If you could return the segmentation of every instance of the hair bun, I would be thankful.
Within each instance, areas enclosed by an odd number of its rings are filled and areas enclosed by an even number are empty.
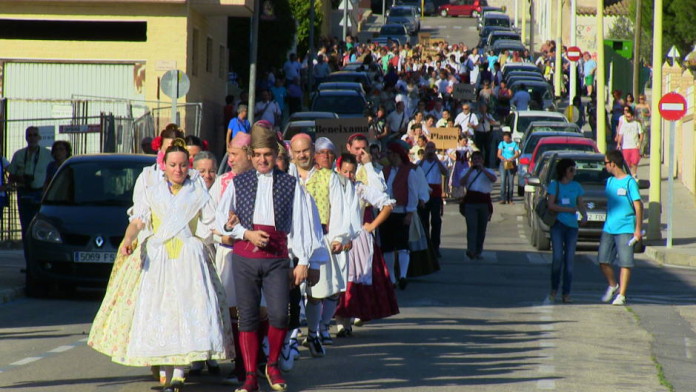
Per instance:
[[[180,138],[176,138],[171,144],[171,146],[181,147],[182,148],[186,149],[186,142],[184,139]]]

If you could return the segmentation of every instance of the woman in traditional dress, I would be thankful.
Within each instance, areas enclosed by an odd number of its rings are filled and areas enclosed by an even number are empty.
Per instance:
[[[351,317],[365,321],[389,317],[399,312],[396,298],[381,251],[375,241],[374,232],[390,215],[395,201],[389,198],[387,194],[373,186],[368,186],[356,181],[357,162],[354,156],[350,154],[343,154],[337,165],[340,174],[348,180],[342,183],[346,189],[346,205],[353,211],[358,210],[363,218],[362,230],[355,228],[355,232],[361,231],[359,235],[353,240],[349,255],[348,268],[348,283],[346,291],[341,295],[335,315],[338,329],[337,337],[343,337],[352,334]],[[381,211],[373,220],[373,207]]]
[[[137,242],[132,245],[133,251],[130,255],[118,254],[114,263],[104,299],[92,325],[88,342],[89,346],[102,353],[112,358],[113,362],[122,363],[129,337],[130,330],[142,272],[140,267],[141,249],[136,243],[142,243],[150,234],[146,228],[140,231]],[[157,150],[157,162],[151,166],[145,167],[136,180],[133,192],[134,205],[145,197],[146,192],[164,179],[164,156],[166,150],[176,138],[183,138],[185,134],[174,124],[169,124],[152,143],[153,149]],[[160,379],[160,374],[157,367],[151,367],[152,372],[155,379]],[[133,216],[133,206],[128,211],[129,218]]]
[[[199,224],[211,227],[215,219],[215,205],[196,171],[189,172],[189,154],[182,139],[177,139],[166,151],[164,158],[164,180],[150,187],[134,205],[130,223],[119,251],[123,254],[133,254],[136,238],[141,230],[148,228],[151,234],[141,244],[141,260],[127,259],[131,263],[135,262],[142,271],[132,315],[126,346],[122,356],[113,360],[129,366],[159,365],[164,374],[160,380],[166,392],[182,389],[184,381],[184,366],[196,360],[225,359],[231,351],[229,316],[218,278],[214,272],[204,242],[195,235]]]

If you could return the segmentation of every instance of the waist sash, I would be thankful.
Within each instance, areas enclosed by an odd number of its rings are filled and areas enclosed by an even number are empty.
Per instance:
[[[240,240],[236,242],[233,249],[233,253],[243,257],[255,259],[288,258],[288,248],[287,233],[281,231],[277,231],[274,226],[259,225],[255,224],[253,226],[253,230],[262,230],[269,234],[269,240],[267,245],[263,248],[259,248],[247,240]]]

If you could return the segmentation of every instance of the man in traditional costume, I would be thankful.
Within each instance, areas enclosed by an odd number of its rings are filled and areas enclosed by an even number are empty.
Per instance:
[[[246,372],[245,382],[236,392],[254,392],[258,390],[257,363],[259,344],[257,333],[259,325],[259,308],[262,290],[266,300],[270,325],[268,333],[269,353],[265,373],[272,390],[285,391],[288,387],[277,364],[287,329],[288,321],[289,269],[290,261],[289,248],[298,260],[298,265],[293,271],[294,285],[306,281],[311,287],[318,282],[319,264],[315,262],[310,268],[310,258],[322,245],[322,233],[312,201],[295,178],[275,168],[279,147],[276,134],[269,128],[255,124],[251,131],[252,164],[255,170],[250,170],[234,178],[225,191],[223,199],[229,197],[230,203],[219,203],[217,214],[217,228],[223,235],[230,235],[236,240],[233,252],[235,291],[239,316],[240,343]],[[235,214],[240,222],[229,225],[230,214]]]
[[[314,201],[318,209],[325,240],[326,249],[315,254],[313,258],[324,262],[320,269],[320,279],[316,286],[306,288],[307,302],[305,310],[308,327],[308,336],[306,342],[313,357],[321,357],[325,354],[323,344],[332,344],[329,328],[329,324],[336,308],[339,294],[345,290],[347,277],[347,253],[343,250],[352,238],[351,226],[343,196],[343,192],[338,174],[327,168],[316,168],[314,148],[310,135],[301,132],[291,139],[291,147],[293,158],[289,173],[295,176]]]
[[[224,384],[242,384],[245,379],[245,371],[243,363],[243,355],[239,342],[239,331],[237,313],[237,303],[233,273],[232,252],[234,241],[229,235],[216,235],[217,248],[215,254],[215,265],[225,291],[228,306],[230,311],[235,348],[235,366],[229,376],[224,380]],[[252,169],[251,158],[251,136],[247,133],[239,132],[231,139],[227,149],[227,164],[231,167],[231,171],[218,176],[210,191],[211,195],[217,204],[225,203],[229,204],[229,193],[227,199],[223,200],[223,194],[234,177]],[[260,340],[265,336],[265,330],[261,328],[264,333],[260,334]]]
[[[410,258],[409,247],[409,236],[411,221],[418,205],[418,181],[415,171],[415,167],[408,158],[408,152],[398,141],[388,144],[387,151],[387,156],[390,162],[390,166],[384,168],[383,173],[387,183],[387,194],[396,201],[393,211],[380,230],[380,238],[385,260],[393,283],[397,282],[394,272],[395,256],[398,252],[399,268],[399,275],[398,284],[400,289],[405,289],[407,284],[406,280]]]

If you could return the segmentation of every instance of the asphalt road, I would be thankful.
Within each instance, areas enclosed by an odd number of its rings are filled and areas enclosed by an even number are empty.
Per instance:
[[[606,285],[594,263],[596,245],[584,246],[576,260],[572,304],[543,305],[543,300],[548,291],[550,253],[534,251],[528,244],[526,223],[521,219],[523,207],[520,202],[511,206],[496,205],[485,246],[484,259],[472,261],[465,258],[465,226],[455,204],[446,206],[441,271],[426,277],[413,279],[405,291],[398,291],[401,314],[356,328],[354,337],[335,340],[324,359],[312,359],[306,349],[287,378],[292,391],[378,391],[386,389],[412,391],[668,391],[660,383],[653,355],[664,368],[665,377],[679,391],[687,391],[695,385],[693,350],[696,315],[696,270],[663,268],[641,259],[628,294],[630,307],[614,307],[598,301]],[[140,391],[156,388],[147,369],[118,366],[85,345],[91,322],[99,305],[101,292],[79,290],[72,298],[39,300],[24,298],[0,306],[0,389],[20,391]],[[190,381],[187,391],[229,391],[217,378],[207,375]],[[232,367],[229,363],[222,364],[225,371]]]

